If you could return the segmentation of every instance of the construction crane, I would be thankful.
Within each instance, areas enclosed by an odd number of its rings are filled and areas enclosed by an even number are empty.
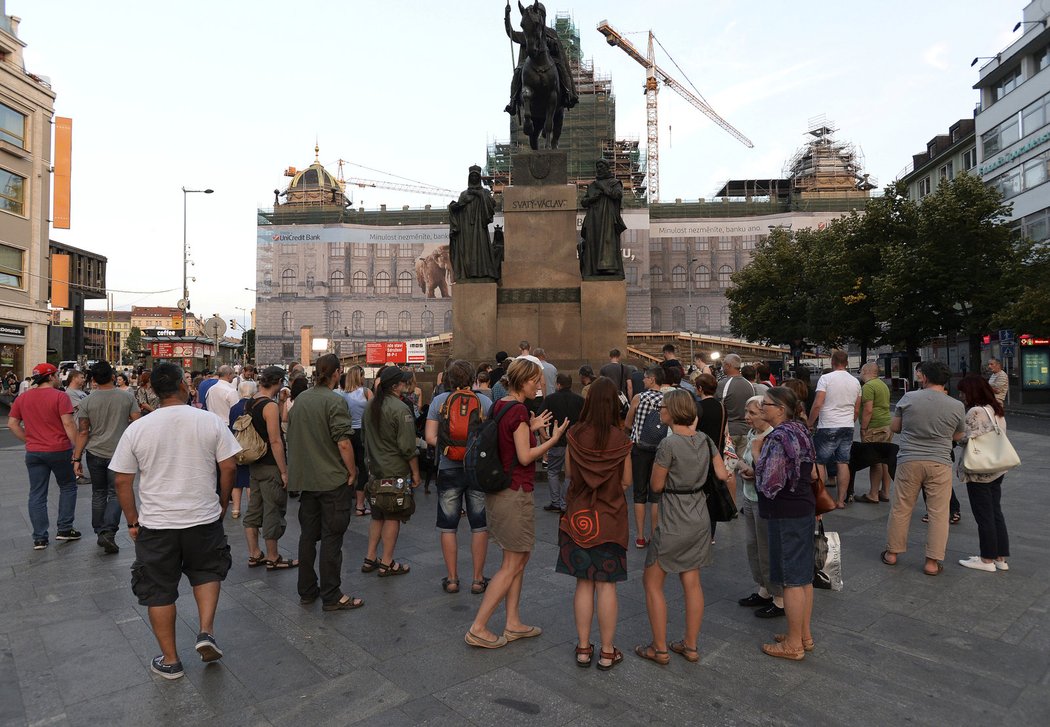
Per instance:
[[[753,148],[753,142],[714,111],[702,96],[695,94],[672,77],[655,63],[654,40],[659,44],[651,30],[648,33],[647,54],[643,55],[632,43],[603,20],[597,25],[597,30],[604,35],[608,44],[619,47],[646,69],[646,80],[644,88],[646,96],[647,134],[647,170],[649,199],[653,202],[659,201],[659,159],[658,136],[657,95],[659,87],[658,80],[670,87],[691,104],[739,141],[749,148]]]
[[[346,177],[344,173],[344,165],[360,166],[365,169],[370,168],[356,165],[339,158],[337,180],[343,188],[344,195],[347,184],[363,188],[379,188],[397,191],[435,196],[443,196],[450,195],[454,198],[458,197],[461,192],[431,185],[404,178],[409,184],[380,180],[368,179],[356,177]],[[389,176],[396,176],[380,170],[370,170],[383,174],[389,174]]]

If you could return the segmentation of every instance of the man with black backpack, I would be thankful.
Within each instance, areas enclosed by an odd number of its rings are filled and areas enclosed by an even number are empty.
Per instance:
[[[468,487],[464,469],[464,459],[470,425],[488,417],[492,404],[488,397],[471,389],[474,373],[472,366],[465,360],[455,360],[446,368],[445,379],[450,390],[434,397],[428,411],[424,437],[428,445],[436,448],[439,458],[437,484],[438,499],[437,518],[441,547],[448,574],[442,581],[442,588],[447,593],[456,593],[460,591],[457,556],[457,534],[462,512],[466,512],[471,531],[471,549],[473,568],[471,592],[477,594],[484,593],[488,580],[483,575],[488,543],[484,492]]]
[[[657,448],[667,433],[666,427],[660,420],[660,410],[663,405],[663,394],[660,389],[666,382],[666,370],[660,366],[654,366],[645,371],[643,378],[645,390],[634,396],[625,420],[625,425],[630,431],[631,440],[635,443],[631,450],[633,478],[633,492],[635,520],[637,530],[636,547],[641,549],[647,546],[648,540],[645,536],[644,522],[647,502],[650,506],[650,536],[657,523],[660,494],[652,492],[648,486]]]

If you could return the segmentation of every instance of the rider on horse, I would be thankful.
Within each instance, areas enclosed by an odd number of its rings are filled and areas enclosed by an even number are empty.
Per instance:
[[[560,87],[560,105],[565,108],[573,108],[578,102],[578,96],[562,43],[555,30],[546,26],[546,11],[542,3],[535,3],[539,10],[544,23],[544,33],[550,55],[553,59],[558,72]],[[517,65],[513,73],[510,102],[504,110],[513,116],[517,114],[521,101],[522,69],[526,58],[524,33],[513,29],[510,18],[511,8],[508,0],[505,12],[505,26],[508,37],[514,42],[520,44]]]

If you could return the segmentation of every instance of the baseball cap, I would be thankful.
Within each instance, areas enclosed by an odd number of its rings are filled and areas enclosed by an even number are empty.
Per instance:
[[[37,365],[32,371],[32,376],[48,376],[57,372],[57,368],[53,365],[45,362]]]
[[[381,384],[385,386],[393,382],[401,382],[403,373],[397,366],[388,366],[381,371],[380,376]]]

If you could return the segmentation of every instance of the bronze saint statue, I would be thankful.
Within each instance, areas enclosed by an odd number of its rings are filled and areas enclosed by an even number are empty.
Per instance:
[[[510,102],[504,109],[513,116],[519,115],[524,133],[529,137],[531,149],[538,149],[538,139],[542,135],[552,149],[557,148],[565,109],[574,107],[579,101],[563,45],[555,30],[546,25],[546,8],[537,0],[527,7],[518,2],[521,15],[521,32],[513,30],[510,19],[511,8],[508,0],[505,11],[505,29],[512,42],[520,44],[518,63],[513,73]]]
[[[581,232],[582,240],[578,247],[580,260],[581,274],[584,278],[606,277],[614,279],[624,279],[624,273],[620,240],[620,235],[626,228],[621,213],[623,194],[623,184],[613,176],[608,162],[602,158],[596,162],[596,179],[588,187],[581,204],[586,210]]]
[[[496,262],[488,228],[494,217],[495,206],[491,194],[482,184],[480,167],[474,165],[469,168],[467,189],[462,192],[458,200],[449,203],[450,237],[450,251],[454,281],[477,280],[497,281],[500,276],[499,266]]]

